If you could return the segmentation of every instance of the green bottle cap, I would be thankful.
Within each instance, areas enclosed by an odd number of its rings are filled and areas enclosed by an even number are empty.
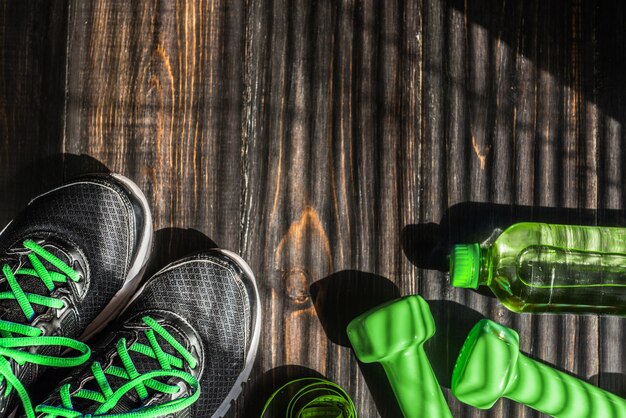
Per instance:
[[[454,287],[477,289],[478,285],[480,264],[480,248],[479,244],[461,244],[454,246],[450,259],[450,270],[451,282]]]

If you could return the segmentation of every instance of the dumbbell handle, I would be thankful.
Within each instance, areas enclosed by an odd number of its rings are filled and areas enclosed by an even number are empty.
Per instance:
[[[451,418],[452,416],[446,401],[442,393],[431,365],[421,344],[409,348],[399,353],[384,358],[381,363],[388,377],[402,412],[405,418]]]
[[[606,391],[560,371],[527,357],[520,353],[517,364],[516,374],[507,387],[504,396],[546,414],[559,418],[609,418],[626,417],[626,400]]]

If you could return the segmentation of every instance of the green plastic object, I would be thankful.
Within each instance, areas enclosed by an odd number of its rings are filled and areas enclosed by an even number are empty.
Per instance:
[[[341,387],[334,383],[324,379],[316,378],[302,378],[288,382],[273,393],[267,401],[261,414],[260,418],[357,418],[357,413],[353,401]]]
[[[583,381],[525,356],[519,352],[519,336],[515,331],[489,320],[482,320],[471,331],[461,351],[453,372],[452,383],[452,392],[459,400],[476,408],[485,409],[491,408],[499,398],[505,397],[557,418],[609,418],[626,417],[626,400]]]
[[[515,312],[532,312],[539,313],[552,312],[597,313],[626,315],[626,228],[555,225],[542,223],[517,223],[508,228],[490,245],[469,244],[457,245],[453,248],[450,258],[450,274],[453,287],[476,288],[483,285],[488,286],[505,306]]]
[[[424,342],[433,336],[435,332],[434,321],[428,305],[424,299],[417,295],[413,295],[392,301],[367,312],[352,320],[347,328],[347,333],[358,359],[364,363],[379,362],[383,367],[405,418],[444,418],[451,417],[450,411],[423,347]]]

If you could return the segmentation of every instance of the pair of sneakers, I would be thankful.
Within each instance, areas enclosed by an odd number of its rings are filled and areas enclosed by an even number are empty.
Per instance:
[[[145,281],[141,280],[151,251],[152,224],[150,211],[145,196],[133,182],[119,175],[95,175],[77,179],[37,197],[0,233],[0,417],[109,417],[144,418],[165,416],[175,418],[222,417],[239,394],[250,373],[258,345],[260,330],[260,306],[258,293],[252,272],[241,258],[230,252],[218,249],[208,250],[172,263]]]

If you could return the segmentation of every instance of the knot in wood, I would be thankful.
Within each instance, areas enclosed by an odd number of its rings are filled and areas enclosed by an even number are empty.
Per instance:
[[[310,301],[309,284],[310,275],[303,268],[293,268],[285,272],[284,278],[286,289],[286,294],[289,299],[297,304],[303,304]]]

